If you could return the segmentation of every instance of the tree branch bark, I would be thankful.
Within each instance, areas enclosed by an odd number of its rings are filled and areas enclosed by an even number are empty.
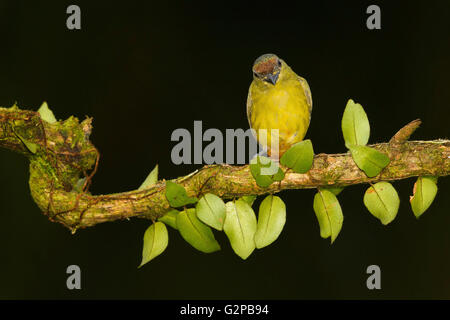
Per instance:
[[[8,109],[0,108],[0,147],[21,153],[30,159],[30,178],[29,183],[32,196],[39,207],[52,221],[61,223],[74,232],[78,229],[93,226],[99,223],[134,217],[139,217],[154,220],[164,215],[170,208],[165,196],[165,179],[161,180],[148,189],[107,195],[91,195],[88,190],[99,161],[99,153],[89,140],[92,119],[88,118],[81,123],[74,117],[52,124],[45,122],[37,112],[23,110],[13,107]],[[370,145],[374,148],[388,155],[391,162],[377,177],[369,178],[357,167],[349,153],[341,154],[319,154],[315,156],[311,170],[305,174],[299,174],[283,169],[286,173],[285,179],[266,188],[261,188],[256,185],[248,166],[213,165],[207,166],[188,175],[173,180],[186,188],[188,195],[197,197],[209,192],[224,198],[232,198],[247,195],[259,195],[278,192],[288,189],[302,189],[332,186],[341,187],[364,183],[404,179],[416,176],[446,176],[450,174],[450,140],[414,141],[406,141],[419,124],[420,120],[415,120],[399,131],[389,142]]]

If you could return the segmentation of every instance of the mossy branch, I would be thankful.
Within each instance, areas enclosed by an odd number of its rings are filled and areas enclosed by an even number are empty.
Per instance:
[[[165,180],[161,180],[148,189],[107,195],[91,195],[88,190],[99,162],[99,153],[88,138],[92,129],[90,117],[80,123],[76,117],[50,124],[43,120],[39,113],[20,109],[15,106],[8,109],[0,107],[0,147],[18,152],[28,157],[30,161],[30,178],[29,183],[32,196],[39,207],[52,221],[59,222],[73,231],[105,222],[134,217],[139,217],[154,220],[164,215],[170,208],[165,196]],[[256,185],[248,166],[211,165],[174,180],[185,187],[189,196],[199,196],[209,192],[224,198],[273,193],[288,189],[302,189],[329,186],[339,187],[380,181],[399,180],[417,176],[446,176],[450,174],[450,140],[406,141],[420,123],[418,119],[401,129],[388,143],[375,144],[370,146],[388,155],[391,162],[377,177],[369,178],[357,167],[349,153],[341,154],[319,154],[315,156],[311,170],[304,175],[287,171],[283,181],[277,182],[266,188],[261,188]]]

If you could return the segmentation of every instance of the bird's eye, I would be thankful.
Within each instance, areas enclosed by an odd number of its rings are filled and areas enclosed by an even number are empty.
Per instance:
[[[278,62],[278,67],[281,67],[282,65],[281,61],[279,59],[278,61],[277,64]]]
[[[259,77],[258,73],[254,72],[253,71],[254,76],[258,78],[259,78]]]

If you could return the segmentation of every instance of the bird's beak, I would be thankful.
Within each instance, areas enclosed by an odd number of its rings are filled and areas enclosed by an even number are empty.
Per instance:
[[[279,76],[279,72],[278,72],[274,74],[269,74],[264,80],[275,85],[277,81]]]

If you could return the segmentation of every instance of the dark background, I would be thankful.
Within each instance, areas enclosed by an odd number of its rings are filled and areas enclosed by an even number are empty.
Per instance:
[[[171,164],[171,132],[177,128],[193,129],[193,120],[203,120],[203,128],[248,128],[245,107],[253,60],[263,53],[275,52],[310,83],[314,102],[312,121],[307,137],[313,141],[316,153],[346,152],[339,124],[345,105],[350,97],[364,106],[372,126],[371,142],[387,141],[399,128],[411,120],[421,118],[424,123],[413,139],[449,138],[450,4],[444,1],[373,1],[297,1],[297,8],[274,2],[261,2],[245,7],[224,2],[211,4],[188,1],[170,3],[143,1],[85,1],[0,1],[0,105],[8,107],[17,101],[20,107],[36,110],[45,99],[58,118],[94,116],[93,141],[103,156],[91,190],[95,195],[136,189],[157,162],[160,166],[160,177],[171,178],[189,173],[197,166]],[[0,298],[74,298],[167,299],[252,298],[256,299],[341,298],[450,298],[450,215],[450,178],[440,178],[438,194],[432,206],[419,221],[412,214],[408,200],[414,179],[394,183],[402,200],[397,219],[385,227],[365,209],[362,199],[366,184],[347,188],[339,197],[345,216],[344,226],[335,244],[320,238],[318,224],[312,209],[313,190],[282,192],[288,208],[288,221],[278,241],[263,250],[256,250],[246,262],[234,254],[224,234],[215,233],[224,250],[208,255],[195,251],[171,228],[169,247],[163,255],[139,270],[143,234],[150,222],[136,219],[104,224],[72,234],[60,225],[48,221],[33,202],[27,185],[28,171],[26,158],[0,149]],[[373,3],[380,5],[382,12],[382,30],[369,31],[366,27],[366,7]],[[66,27],[66,7],[78,3],[82,13],[82,31],[69,31]],[[382,274],[382,290],[369,291],[366,287],[366,267],[372,264],[380,265]],[[82,290],[66,290],[66,267],[72,264],[80,265],[82,272]]]

